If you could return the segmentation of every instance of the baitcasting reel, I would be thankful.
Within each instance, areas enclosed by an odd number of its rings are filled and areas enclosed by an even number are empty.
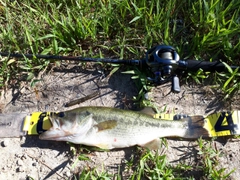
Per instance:
[[[153,73],[155,77],[154,78],[150,78],[149,76],[148,80],[149,80],[155,84],[162,84],[167,82],[171,80],[172,82],[172,92],[176,92],[176,93],[180,92],[180,90],[179,79],[175,73],[176,69],[179,68],[179,62],[180,58],[179,56],[173,47],[164,45],[159,45],[154,47],[147,51],[146,56],[146,63],[147,65]]]

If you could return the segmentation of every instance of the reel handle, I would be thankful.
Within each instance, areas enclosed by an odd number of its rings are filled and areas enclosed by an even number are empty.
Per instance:
[[[181,90],[178,76],[177,75],[173,75],[172,78],[172,84],[171,91],[175,93],[179,93]]]

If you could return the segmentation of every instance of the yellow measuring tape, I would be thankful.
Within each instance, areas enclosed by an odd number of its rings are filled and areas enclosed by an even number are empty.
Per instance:
[[[23,127],[23,131],[27,131],[27,134],[30,135],[36,135],[40,134],[45,131],[51,128],[52,126],[51,122],[50,121],[49,116],[51,112],[35,112],[28,116],[26,117],[24,121]]]

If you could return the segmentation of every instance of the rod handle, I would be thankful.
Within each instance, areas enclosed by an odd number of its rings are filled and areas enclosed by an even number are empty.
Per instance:
[[[187,70],[196,71],[200,69],[200,68],[204,71],[208,71],[212,72],[216,71],[220,72],[225,70],[226,69],[225,65],[221,62],[216,61],[214,62],[203,61],[193,60],[186,60],[186,65],[185,63]]]

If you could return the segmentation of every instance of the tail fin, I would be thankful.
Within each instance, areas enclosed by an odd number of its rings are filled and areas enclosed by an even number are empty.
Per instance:
[[[206,130],[204,126],[205,124],[205,119],[204,117],[199,115],[200,116],[189,116],[188,125],[188,131],[185,135],[184,138],[192,139],[201,138],[199,137],[207,138],[211,137],[211,136],[207,129]]]

